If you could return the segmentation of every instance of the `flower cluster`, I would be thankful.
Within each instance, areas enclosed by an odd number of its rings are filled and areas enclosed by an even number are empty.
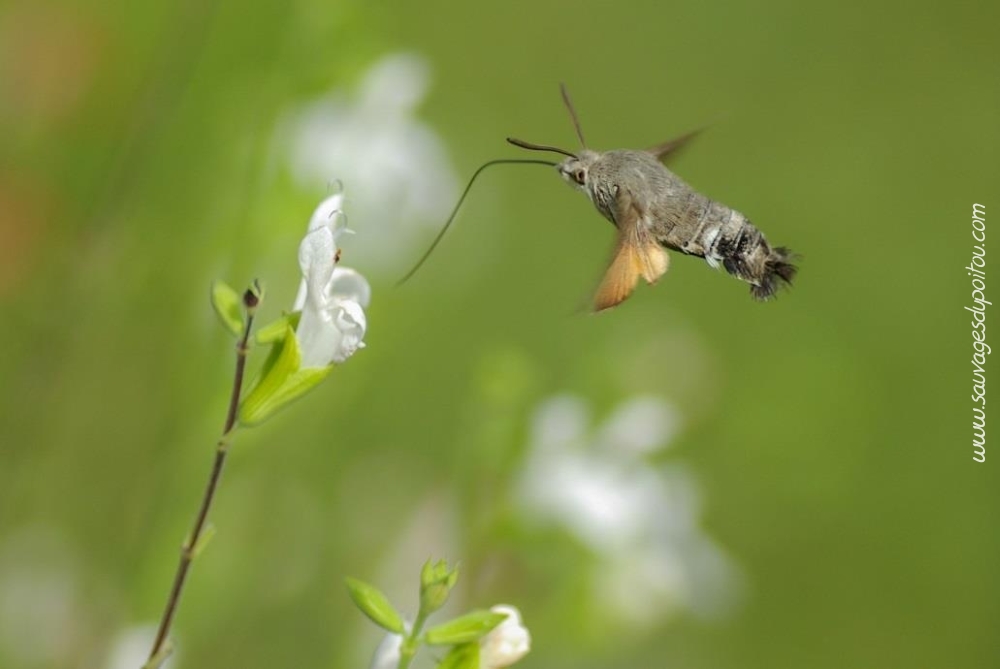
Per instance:
[[[577,397],[561,396],[544,401],[536,415],[527,460],[516,495],[527,523],[563,529],[589,550],[598,568],[592,570],[592,595],[602,605],[595,608],[634,628],[652,626],[682,609],[711,615],[726,610],[738,583],[735,569],[726,556],[699,527],[699,497],[697,484],[687,469],[679,465],[655,464],[646,457],[668,446],[679,426],[678,414],[670,404],[654,396],[636,397],[625,402],[596,430],[591,431],[589,413],[585,404]]]
[[[325,96],[288,111],[278,127],[278,146],[287,147],[284,157],[296,182],[306,187],[326,179],[332,174],[351,173],[351,213],[366,221],[380,221],[352,246],[352,257],[361,259],[368,272],[395,271],[399,262],[423,237],[424,229],[440,225],[458,193],[457,178],[443,142],[433,128],[419,120],[417,110],[430,85],[430,69],[424,58],[412,53],[394,53],[377,60],[366,70],[356,90],[334,89]]]

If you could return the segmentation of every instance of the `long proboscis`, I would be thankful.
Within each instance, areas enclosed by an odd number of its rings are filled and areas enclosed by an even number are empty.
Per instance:
[[[520,148],[531,150],[553,152],[574,158],[578,157],[576,154],[560,148],[552,146],[535,144],[511,137],[507,137],[506,141],[511,144]]]
[[[537,164],[551,166],[557,166],[556,162],[536,159],[497,159],[488,161],[479,167],[472,176],[455,206],[441,230],[435,238],[428,249],[409,272],[398,281],[396,285],[400,286],[412,277],[426,261],[441,241],[456,217],[459,210],[470,191],[472,186],[480,174],[489,167],[501,164]]]

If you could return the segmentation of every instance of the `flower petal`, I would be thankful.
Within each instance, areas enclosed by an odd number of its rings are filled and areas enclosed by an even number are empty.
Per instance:
[[[371,298],[371,288],[364,276],[350,268],[337,267],[334,270],[327,288],[327,296],[344,300],[353,300],[363,307],[367,307]]]
[[[308,231],[299,248],[299,261],[303,276],[293,307],[293,311],[301,310],[311,289],[307,284],[307,278],[310,274],[310,267],[318,273],[315,280],[317,289],[328,282],[335,261],[338,237],[346,231],[346,217],[342,215],[341,207],[344,197],[341,191],[325,199],[315,210],[310,220]]]
[[[342,363],[359,349],[365,346],[363,339],[366,329],[366,319],[363,309],[360,304],[351,300],[343,300],[338,303],[333,315],[333,322],[341,336],[339,344],[331,352],[331,358],[333,363]]]
[[[370,669],[394,669],[398,666],[401,654],[401,648],[403,640],[402,635],[390,633],[383,638],[383,639],[377,648],[370,665]]]
[[[299,249],[299,263],[303,275],[306,291],[304,296],[300,289],[300,299],[296,300],[295,310],[302,309],[307,298],[315,309],[321,309],[326,287],[332,277],[336,262],[336,246],[334,232],[324,226],[311,231],[304,237]]]
[[[325,199],[315,211],[310,222],[310,228],[299,246],[299,262],[303,278],[294,309],[301,312],[295,335],[301,354],[302,369],[316,369],[344,361],[359,349],[364,347],[363,339],[366,329],[364,309],[371,297],[371,289],[366,279],[354,270],[337,267],[337,238],[347,230],[342,224],[344,217],[338,216],[344,196],[339,192]]]
[[[323,200],[314,211],[310,220],[308,230],[312,231],[319,228],[326,227],[336,228],[338,221],[341,217],[336,216],[337,213],[342,211],[342,207],[344,196],[342,192],[337,192]]]
[[[306,368],[315,368],[328,366],[334,359],[336,354],[340,352],[344,338],[343,334],[330,319],[331,315],[321,311],[312,309],[309,304],[303,310],[296,335],[301,353],[301,367]]]

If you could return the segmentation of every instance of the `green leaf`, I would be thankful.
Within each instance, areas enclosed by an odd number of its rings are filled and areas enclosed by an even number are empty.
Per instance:
[[[290,327],[294,330],[298,324],[302,312],[296,312],[284,315],[280,318],[262,327],[256,329],[255,339],[258,344],[265,345],[274,343],[283,340],[285,336],[287,328]]]
[[[241,403],[239,417],[241,423],[251,425],[263,421],[276,409],[273,405],[272,398],[292,374],[299,369],[301,358],[293,330],[286,322],[281,336],[275,340],[253,388],[244,398]]]
[[[192,548],[192,559],[197,559],[201,554],[215,535],[217,531],[213,524],[209,523],[205,527],[200,536],[196,544]]]
[[[392,606],[384,594],[373,586],[362,581],[350,578],[345,579],[351,597],[360,610],[376,624],[389,631],[398,634],[405,634],[404,624],[401,616]]]
[[[438,665],[437,669],[479,669],[480,659],[480,649],[478,643],[468,643],[455,646],[442,660]]]
[[[212,305],[223,326],[235,336],[241,336],[245,327],[242,298],[233,288],[221,280],[217,280],[212,284],[211,295]]]
[[[425,642],[432,645],[439,645],[462,644],[478,640],[506,619],[506,614],[496,613],[486,610],[476,610],[430,629],[424,635]]]
[[[301,369],[301,357],[294,331],[289,321],[284,321],[284,335],[272,344],[272,349],[261,370],[257,383],[241,403],[239,415],[240,423],[246,426],[256,425],[271,417],[275,412],[304,395],[322,381],[332,371],[332,366]]]

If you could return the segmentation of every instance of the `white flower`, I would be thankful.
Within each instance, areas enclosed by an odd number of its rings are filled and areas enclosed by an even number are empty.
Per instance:
[[[338,255],[337,240],[347,229],[337,224],[343,219],[339,209],[344,196],[339,193],[329,197],[320,204],[311,218],[309,229],[299,248],[299,262],[304,277],[294,309],[302,312],[296,333],[301,355],[301,368],[321,368],[333,363],[342,363],[357,350],[364,347],[363,339],[366,329],[365,309],[371,297],[370,286],[364,277],[352,269],[337,267]]]
[[[711,614],[724,609],[734,593],[734,570],[727,559],[697,525],[700,505],[698,486],[686,468],[678,465],[652,465],[644,456],[666,448],[680,423],[675,409],[658,397],[635,397],[620,405],[602,425],[592,430],[586,405],[576,397],[556,397],[544,403],[537,413],[530,450],[518,491],[522,510],[529,522],[560,526],[591,550],[599,567],[594,573],[593,592],[609,613],[632,625],[650,625],[676,611],[685,610]]]
[[[523,626],[518,608],[508,605],[495,605],[490,610],[495,613],[505,614],[507,618],[485,636],[480,639],[480,669],[500,669],[512,665],[529,652],[531,639],[528,630]]]
[[[334,363],[342,363],[364,345],[367,322],[364,310],[370,301],[371,290],[365,278],[356,271],[336,266],[339,260],[338,238],[348,230],[341,224],[345,219],[339,208],[344,196],[339,193],[325,199],[314,212],[307,232],[299,247],[299,261],[303,278],[293,311],[300,312],[288,314],[256,331],[256,342],[272,346],[272,351],[254,385],[240,403],[239,420],[245,426],[260,424],[280,409],[309,392],[328,376]]]
[[[365,233],[351,251],[367,268],[398,270],[399,261],[412,255],[412,246],[422,239],[419,226],[440,226],[455,198],[457,178],[439,137],[432,129],[415,118],[415,111],[428,88],[429,69],[424,59],[413,54],[398,53],[384,57],[369,68],[356,92],[336,91],[289,113],[277,132],[277,147],[290,147],[288,157],[295,181],[309,189],[337,174],[351,174],[350,214],[362,221],[378,221],[378,225],[365,226]]]
[[[402,635],[393,633],[389,633],[383,639],[377,648],[370,664],[370,669],[394,669],[398,666],[401,655],[401,647],[403,639]]]

